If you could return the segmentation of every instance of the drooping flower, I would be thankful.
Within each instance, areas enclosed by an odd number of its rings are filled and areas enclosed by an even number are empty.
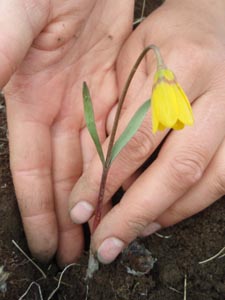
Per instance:
[[[158,69],[154,77],[154,82],[152,92],[152,122],[153,134],[158,130],[163,130],[166,128],[172,128],[176,130],[183,129],[185,125],[193,125],[193,115],[191,106],[185,93],[181,87],[177,82],[174,74],[172,71],[161,65]]]

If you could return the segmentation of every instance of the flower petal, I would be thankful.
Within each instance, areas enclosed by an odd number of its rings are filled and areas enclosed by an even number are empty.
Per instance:
[[[156,111],[155,113],[154,109],[152,109],[152,112],[154,111],[154,113],[152,113],[152,125],[152,129],[153,133],[157,132],[159,125],[159,120],[158,122]],[[152,102],[152,108],[153,106],[153,100]]]
[[[152,115],[152,130],[154,134],[158,129],[159,123],[157,109],[156,110],[157,106],[156,104],[158,99],[156,99],[158,98],[154,96],[154,92],[152,95],[151,101]]]
[[[179,120],[186,125],[193,125],[194,121],[191,106],[187,97],[183,90],[180,86],[181,85],[177,84],[177,92],[176,90],[177,95],[177,99],[179,110]]]
[[[178,120],[173,126],[173,129],[178,130],[179,130],[183,129],[185,125],[184,126],[184,122],[183,124],[182,122]]]
[[[176,122],[178,118],[178,109],[177,104],[176,95],[174,92],[174,84],[170,84],[165,82],[161,82],[160,85],[161,96],[161,100],[159,104],[161,108],[158,108],[158,111],[160,111],[159,118],[159,122],[165,126],[166,127],[172,127]]]
[[[160,123],[158,125],[158,130],[161,131],[165,130],[167,128],[165,126]]]
[[[182,129],[186,125],[192,125],[194,121],[191,106],[186,95],[180,85],[176,81],[174,73],[170,70],[166,68],[159,68],[154,77],[154,84],[152,94],[152,126],[154,134],[158,130],[163,130],[166,128],[172,128],[178,130]]]

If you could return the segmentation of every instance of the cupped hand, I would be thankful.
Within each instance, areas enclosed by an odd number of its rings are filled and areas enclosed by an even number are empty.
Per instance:
[[[131,1],[113,1],[90,0],[74,1],[42,0],[34,1],[19,0],[15,1],[1,1],[0,8],[1,15],[0,58],[0,87],[5,86],[4,91],[6,99],[10,146],[10,163],[18,202],[29,246],[34,256],[47,261],[57,251],[59,263],[63,265],[70,262],[80,255],[83,248],[83,234],[81,226],[73,224],[69,217],[68,210],[68,198],[72,188],[83,171],[87,166],[95,151],[85,125],[82,104],[82,84],[85,80],[90,88],[95,110],[98,129],[102,143],[105,138],[105,121],[108,113],[117,98],[118,91],[116,79],[115,62],[122,44],[132,28],[133,6]]]
[[[150,112],[138,132],[123,150],[113,164],[108,177],[105,199],[106,204],[118,188],[124,184],[127,189],[120,203],[111,209],[105,216],[97,228],[93,237],[93,250],[97,252],[100,261],[107,263],[111,262],[127,244],[138,236],[148,235],[163,227],[172,225],[204,209],[225,193],[225,175],[225,81],[224,77],[225,61],[225,9],[224,1],[218,1],[214,4],[203,1],[184,1],[168,0],[142,23],[130,36],[123,47],[118,60],[117,71],[120,93],[125,82],[129,72],[137,57],[147,45],[154,44],[159,47],[167,67],[175,72],[178,81],[186,92],[192,105],[195,122],[194,127],[187,127],[180,131],[171,131],[167,130],[153,134],[151,129]],[[132,83],[127,96],[117,135],[120,135],[128,121],[137,109],[150,95],[152,80],[155,69],[155,63],[153,54],[148,54],[138,70]],[[99,183],[101,175],[101,167],[98,159],[94,158],[89,167],[80,179],[73,190],[70,201],[71,215],[74,222],[80,223],[81,217],[77,215],[77,207],[87,202],[93,209],[96,205]],[[143,163],[147,160],[163,140],[164,142],[157,158],[142,174],[136,172]],[[113,108],[108,121],[108,129],[110,133],[114,110]],[[90,217],[91,209],[86,216]],[[104,148],[108,147],[105,141]]]

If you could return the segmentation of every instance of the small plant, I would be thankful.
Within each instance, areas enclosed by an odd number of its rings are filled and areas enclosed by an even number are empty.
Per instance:
[[[152,124],[153,132],[167,128],[172,128],[176,130],[182,129],[186,125],[193,125],[193,116],[190,104],[183,90],[177,82],[174,73],[166,67],[159,50],[155,45],[150,45],[145,48],[140,55],[134,65],[130,73],[119,100],[107,151],[106,156],[104,155],[96,127],[93,108],[90,93],[86,83],[83,84],[83,94],[84,112],[86,124],[94,143],[103,167],[101,181],[99,189],[98,201],[95,212],[92,233],[93,234],[101,220],[104,195],[107,178],[110,167],[113,161],[138,130],[147,112],[150,108],[151,101],[149,99],[142,104],[131,119],[121,136],[115,141],[115,138],[122,107],[130,84],[137,69],[141,61],[149,50],[153,50],[157,61],[157,70],[154,77],[154,81],[152,91]],[[98,269],[99,263],[92,250],[92,239],[91,241],[87,273],[87,279],[92,277],[95,271]]]

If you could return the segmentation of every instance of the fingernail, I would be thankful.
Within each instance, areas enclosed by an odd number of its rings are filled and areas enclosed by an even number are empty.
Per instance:
[[[154,233],[162,228],[162,226],[158,223],[155,222],[151,223],[143,230],[142,235],[143,236],[148,236]]]
[[[72,208],[70,212],[70,216],[73,222],[77,224],[81,224],[86,222],[89,220],[92,215],[94,211],[94,207],[89,203],[85,201],[80,201]]]
[[[114,237],[112,237],[103,241],[103,242],[98,249],[97,254],[98,259],[101,263],[106,264],[108,264],[112,262],[119,254],[123,249],[125,247],[125,243],[122,241]]]

